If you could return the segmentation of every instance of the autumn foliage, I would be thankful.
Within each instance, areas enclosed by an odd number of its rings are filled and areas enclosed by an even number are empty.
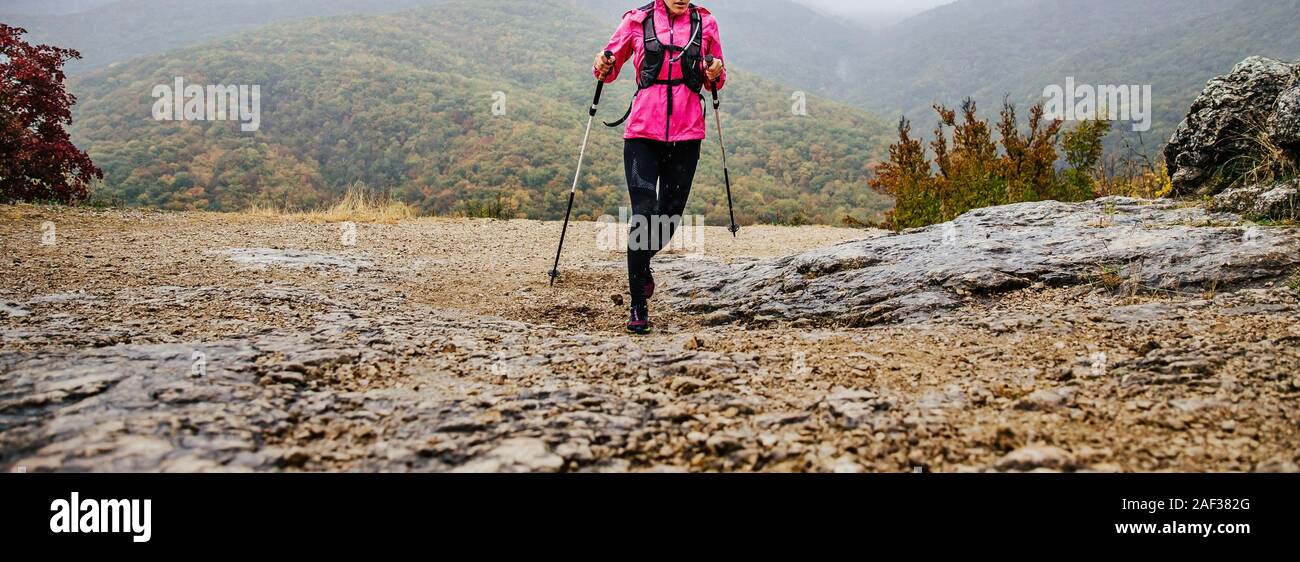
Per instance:
[[[946,222],[972,209],[1020,202],[1045,200],[1080,201],[1096,196],[1098,166],[1102,158],[1102,140],[1109,131],[1109,122],[1088,120],[1069,132],[1062,132],[1062,121],[1046,119],[1041,103],[1030,108],[1027,130],[1021,129],[1014,106],[1005,100],[996,127],[978,117],[976,103],[968,98],[958,110],[935,106],[940,120],[928,148],[935,154],[932,162],[921,140],[913,137],[910,122],[903,118],[898,127],[899,141],[890,147],[888,160],[876,166],[877,177],[871,182],[873,188],[896,199],[895,209],[884,219],[885,226],[898,230]],[[1058,149],[1065,151],[1065,166],[1057,170]]]
[[[43,45],[34,46],[22,40],[26,30],[0,24],[0,201],[54,201],[68,203],[86,199],[91,181],[103,177],[88,155],[73,145],[65,128],[71,124],[71,110],[76,98],[65,90],[63,67],[65,62],[81,57],[76,51]]]

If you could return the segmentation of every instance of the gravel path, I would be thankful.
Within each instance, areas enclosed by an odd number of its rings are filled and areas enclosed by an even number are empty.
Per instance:
[[[597,224],[579,224],[571,232],[558,287],[545,285],[559,225],[527,221],[414,220],[394,225],[356,224],[355,245],[342,225],[219,214],[105,211],[19,206],[0,210],[0,469],[37,471],[675,471],[1296,470],[1300,353],[1300,298],[1281,283],[1216,291],[1119,294],[1104,283],[1025,287],[994,295],[960,294],[945,313],[913,321],[852,328],[783,321],[719,324],[685,306],[657,305],[658,334],[640,339],[621,334],[622,255],[597,247]],[[753,227],[734,240],[722,229],[706,230],[702,255],[673,254],[660,267],[666,287],[690,285],[677,274],[753,264],[840,243],[880,238],[884,233],[820,227]]]

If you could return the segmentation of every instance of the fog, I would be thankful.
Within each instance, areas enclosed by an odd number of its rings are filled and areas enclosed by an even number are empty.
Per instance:
[[[887,14],[914,14],[944,4],[951,3],[955,0],[795,0],[795,1],[821,10],[825,12],[848,15]]]

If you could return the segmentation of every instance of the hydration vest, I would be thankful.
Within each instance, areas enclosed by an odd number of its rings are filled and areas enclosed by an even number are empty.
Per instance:
[[[702,51],[703,28],[701,15],[693,4],[689,6],[691,29],[686,47],[663,43],[658,36],[655,24],[655,2],[651,3],[638,9],[648,13],[642,23],[643,31],[644,53],[640,72],[637,77],[638,90],[623,117],[614,123],[605,122],[607,127],[616,127],[624,123],[630,116],[636,96],[643,90],[658,86],[668,86],[668,114],[672,115],[672,87],[684,84],[702,98],[701,92],[705,84],[705,66]],[[681,54],[683,77],[665,80],[659,78],[665,63]]]

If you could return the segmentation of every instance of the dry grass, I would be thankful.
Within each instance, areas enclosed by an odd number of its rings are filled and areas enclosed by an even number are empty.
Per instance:
[[[1122,286],[1126,280],[1122,274],[1123,270],[1123,266],[1110,264],[1102,264],[1098,266],[1097,281],[1108,290],[1113,291]]]
[[[1226,163],[1223,168],[1229,171],[1230,188],[1272,184],[1280,180],[1295,178],[1299,170],[1296,161],[1292,159],[1288,151],[1275,143],[1267,131],[1267,127],[1262,123],[1256,121],[1248,124],[1249,132],[1233,139],[1249,145],[1249,150]]]
[[[379,223],[390,224],[418,217],[418,211],[411,205],[375,194],[370,189],[358,184],[350,188],[341,200],[329,207],[311,211],[292,211],[265,204],[254,204],[243,212],[247,215],[270,218],[290,218],[314,222],[334,223],[347,222]]]
[[[256,202],[239,213],[241,214],[264,218],[280,218],[301,216],[303,213],[283,209],[274,205],[261,202]]]
[[[1203,293],[1202,299],[1208,301],[1213,301],[1218,292],[1219,281],[1216,279],[1212,281],[1210,287]]]

